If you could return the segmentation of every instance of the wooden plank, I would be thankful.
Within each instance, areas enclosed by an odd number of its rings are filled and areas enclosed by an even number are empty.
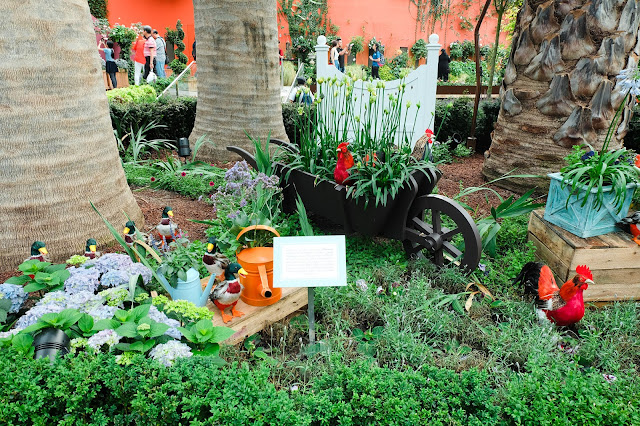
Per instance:
[[[549,266],[556,276],[557,279],[563,282],[567,280],[569,272],[568,266],[552,251],[535,236],[531,233],[529,233],[529,240],[533,242],[536,247],[536,257]]]
[[[640,269],[636,268],[625,268],[621,269],[614,269],[592,270],[593,276],[593,280],[596,285],[606,285],[623,283],[629,285],[640,285]]]
[[[637,273],[640,273],[640,245],[634,244],[636,247],[624,248],[594,249],[590,250],[579,249],[576,253],[570,264],[570,268],[574,269],[579,265],[586,264],[592,270],[622,269],[626,269],[633,265],[637,267]]]
[[[605,234],[598,237],[605,242],[611,248],[620,248],[629,247],[630,238],[626,240],[620,236],[625,234],[615,232],[617,233],[613,233]]]
[[[538,209],[533,212],[532,216],[534,216],[548,228],[562,239],[573,248],[586,247],[590,247],[587,241],[563,229],[544,220],[544,209]]]
[[[549,228],[549,223],[538,218],[532,215],[529,225],[529,232],[537,238],[546,248],[557,256],[568,267],[574,254],[575,249],[563,239]]]
[[[627,284],[612,284],[600,285],[596,282],[595,284],[589,286],[589,287],[583,294],[585,301],[612,301],[635,300],[640,300],[640,284],[635,284],[631,285]]]
[[[308,304],[308,288],[282,288],[282,298],[273,305],[262,307],[248,305],[239,299],[235,309],[244,313],[244,316],[235,318],[226,324],[223,322],[218,308],[208,299],[206,307],[216,314],[212,321],[215,326],[226,326],[231,328],[237,332],[224,343],[234,345],[241,342],[247,337],[260,331],[269,325],[286,317],[292,313],[302,309]],[[204,288],[207,284],[209,277],[205,277],[201,281]]]

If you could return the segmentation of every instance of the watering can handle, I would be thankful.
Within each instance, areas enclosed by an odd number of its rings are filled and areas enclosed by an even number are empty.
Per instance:
[[[251,230],[264,230],[272,232],[276,237],[280,237],[280,234],[274,228],[264,225],[252,225],[246,227],[238,234],[236,239],[239,240],[242,235]]]

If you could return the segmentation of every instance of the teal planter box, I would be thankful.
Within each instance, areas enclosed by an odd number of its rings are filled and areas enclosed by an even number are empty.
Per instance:
[[[603,204],[598,210],[594,209],[597,189],[592,189],[586,204],[582,207],[583,198],[582,194],[587,190],[584,186],[579,197],[575,195],[570,197],[571,184],[562,187],[562,177],[561,173],[548,174],[551,180],[544,216],[545,220],[582,238],[596,236],[621,230],[615,226],[622,218],[626,217],[631,203],[636,184],[632,183],[628,184],[626,198],[619,214],[612,205],[615,195],[611,190],[611,186],[603,187]]]

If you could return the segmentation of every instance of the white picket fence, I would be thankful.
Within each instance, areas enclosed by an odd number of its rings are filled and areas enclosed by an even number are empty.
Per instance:
[[[402,79],[384,82],[384,105],[380,103],[380,109],[388,108],[389,99],[388,95],[398,96],[402,84],[406,84],[402,96],[401,122],[405,125],[404,129],[399,129],[397,136],[396,143],[406,137],[410,140],[412,148],[418,139],[424,134],[427,128],[434,130],[434,122],[436,98],[438,57],[441,46],[438,34],[432,34],[427,45],[427,64],[420,66]],[[329,64],[329,47],[326,43],[326,36],[319,36],[315,48],[317,69],[316,78],[349,78],[333,65]],[[367,87],[377,83],[359,80],[352,85],[355,102],[354,110],[361,110],[361,103],[369,103],[370,93]],[[346,90],[344,86],[336,88],[338,90]],[[383,120],[384,115],[380,114],[379,121]],[[350,135],[356,129],[350,129]],[[420,105],[419,110],[416,105]]]

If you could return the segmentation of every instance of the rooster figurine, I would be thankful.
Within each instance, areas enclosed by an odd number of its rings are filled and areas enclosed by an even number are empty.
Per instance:
[[[208,240],[207,248],[202,260],[205,267],[209,273],[213,276],[218,277],[223,274],[230,263],[229,259],[223,254],[218,252],[217,242],[215,237],[210,237]],[[220,278],[221,281],[224,278]]]
[[[38,260],[42,262],[47,262],[49,261],[47,249],[45,243],[41,241],[35,241],[31,246],[31,256],[28,260]]]
[[[593,284],[593,277],[589,268],[585,265],[577,266],[576,271],[577,275],[563,284],[559,290],[550,267],[539,262],[528,262],[523,268],[513,284],[519,283],[524,285],[525,294],[534,295],[538,315],[541,321],[546,318],[559,326],[569,326],[575,324],[583,318],[585,310],[583,298],[583,291],[587,289],[589,284]]]
[[[343,142],[338,145],[337,150],[337,162],[336,167],[334,171],[334,178],[335,182],[341,185],[345,185],[349,184],[348,177],[350,176],[349,169],[354,166],[354,160],[353,155],[348,151],[348,142]]]
[[[640,211],[636,211],[636,212],[621,220],[617,225],[624,230],[629,233],[633,236],[632,240],[637,244],[640,245]]]
[[[177,237],[177,232],[178,228],[176,223],[172,221],[174,214],[171,207],[167,206],[163,209],[161,222],[156,226],[156,229],[159,237],[162,241],[163,246],[167,243],[174,241]]]
[[[85,248],[84,256],[88,257],[90,259],[95,259],[99,257],[100,257],[101,253],[97,252],[97,243],[95,239],[91,238],[87,240]]]
[[[239,317],[244,315],[244,313],[237,311],[235,307],[240,297],[241,292],[243,288],[235,274],[246,278],[247,272],[237,263],[230,263],[225,269],[225,273],[224,280],[214,288],[209,298],[216,305],[220,311],[223,322],[226,323],[230,321],[235,317]],[[231,315],[226,314],[224,310],[231,306]]]

